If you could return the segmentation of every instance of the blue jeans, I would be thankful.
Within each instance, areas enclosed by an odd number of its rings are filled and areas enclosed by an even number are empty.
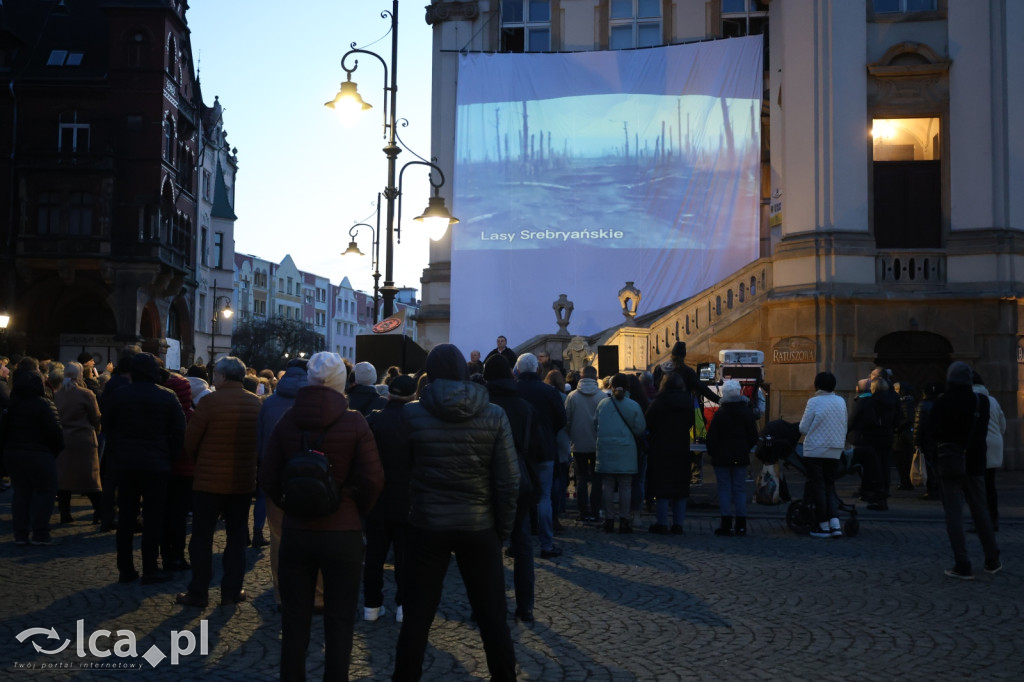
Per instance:
[[[673,525],[683,525],[685,521],[686,510],[687,506],[687,498],[658,498],[656,501],[656,522],[661,525],[668,526],[668,513],[670,501],[672,509]]]
[[[542,550],[545,551],[553,549],[553,536],[552,491],[554,469],[555,461],[547,461],[538,463],[540,490],[540,497],[537,507],[538,535]]]
[[[962,481],[941,480],[942,499],[948,536],[953,550],[956,570],[966,573],[971,572],[971,562],[967,551],[963,525],[963,505],[966,499],[980,541],[984,550],[986,564],[994,564],[999,562],[999,552],[986,503],[984,483],[984,476],[966,476]]]
[[[746,494],[745,490],[746,472],[746,466],[715,466],[714,470],[716,475],[720,512],[722,516],[729,516],[731,511],[735,509],[735,516],[746,517]]]

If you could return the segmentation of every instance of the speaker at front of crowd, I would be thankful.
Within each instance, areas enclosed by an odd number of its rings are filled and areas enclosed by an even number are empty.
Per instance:
[[[597,352],[598,358],[598,370],[600,378],[616,375],[619,371],[619,347],[616,345],[606,345],[604,346],[598,346]]]
[[[356,362],[370,362],[377,370],[379,378],[384,375],[389,366],[399,366],[404,374],[413,374],[424,368],[427,352],[408,336],[400,335],[376,334],[366,334],[356,336]]]

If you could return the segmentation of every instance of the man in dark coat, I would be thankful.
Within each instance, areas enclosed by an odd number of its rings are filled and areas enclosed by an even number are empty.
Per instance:
[[[390,548],[394,550],[394,575],[396,586],[396,621],[403,622],[406,586],[405,549],[406,529],[409,513],[409,443],[402,425],[404,406],[415,399],[416,380],[408,375],[400,375],[389,383],[389,397],[384,407],[371,413],[367,419],[375,440],[384,472],[385,486],[380,498],[367,516],[365,524],[366,550],[364,565],[364,620],[375,621],[386,612],[383,602],[384,565]]]
[[[706,383],[700,381],[695,370],[685,364],[687,350],[685,342],[679,341],[674,344],[671,353],[671,360],[674,371],[682,376],[684,383],[685,389],[695,396],[702,396],[713,403],[717,404],[720,398],[717,394],[709,389]]]
[[[393,680],[419,680],[429,632],[439,604],[446,572],[453,552],[481,633],[491,680],[515,680],[515,654],[508,628],[501,545],[513,528],[519,484],[517,457],[508,418],[501,408],[490,403],[486,387],[466,380],[466,359],[452,344],[441,344],[431,349],[426,361],[427,383],[418,400],[404,407],[404,426],[411,445],[410,525],[407,547],[409,581],[402,628],[398,639]]]
[[[968,504],[985,557],[984,571],[994,574],[1002,569],[999,552],[986,503],[984,481],[987,448],[986,439],[990,409],[989,401],[973,392],[973,372],[966,363],[958,361],[951,364],[947,372],[947,391],[937,398],[931,411],[930,428],[941,454],[944,443],[955,443],[962,447],[965,453],[966,476],[954,479],[943,479],[941,485],[947,531],[956,564],[944,573],[950,577],[969,580],[974,578],[965,540],[962,515],[965,499]]]
[[[538,470],[538,452],[541,440],[538,423],[531,404],[518,396],[517,386],[507,361],[501,356],[491,356],[485,364],[483,374],[490,397],[490,402],[503,408],[509,420],[520,465],[520,472],[527,472],[527,481],[521,480],[515,519],[510,540],[510,546],[514,563],[514,584],[516,600],[516,617],[523,622],[533,622],[535,575],[532,536],[530,526],[530,511],[537,503],[540,490]]]
[[[142,550],[143,584],[168,581],[173,574],[158,569],[157,562],[163,526],[167,489],[172,460],[182,448],[185,429],[185,415],[174,392],[160,385],[162,374],[160,365],[152,354],[140,353],[132,357],[130,367],[131,383],[118,389],[110,398],[107,411],[102,414],[103,427],[115,458],[111,464],[114,468],[118,487],[118,501],[121,517],[116,536],[119,583],[129,583],[138,578],[133,559],[134,520],[140,511],[140,497],[144,502],[145,522],[142,535]]]
[[[562,395],[557,389],[543,381],[537,372],[539,367],[538,359],[531,353],[523,353],[516,362],[518,395],[533,407],[539,430],[540,442],[538,475],[540,484],[539,499],[537,507],[538,536],[540,541],[542,558],[555,558],[562,554],[562,549],[553,545],[554,522],[551,497],[555,464],[557,460],[557,448],[556,435],[566,424],[566,415]]]
[[[497,336],[497,347],[489,352],[485,358],[485,361],[495,355],[500,355],[504,357],[511,367],[514,367],[517,359],[516,355],[511,349],[507,347],[507,339],[503,336]]]

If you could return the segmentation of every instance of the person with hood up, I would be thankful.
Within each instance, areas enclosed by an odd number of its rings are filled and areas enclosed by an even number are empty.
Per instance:
[[[651,403],[645,414],[648,431],[649,457],[647,473],[647,492],[655,499],[656,522],[648,530],[653,533],[682,535],[688,498],[690,494],[691,466],[692,461],[689,447],[690,433],[694,417],[692,395],[687,391],[681,375],[675,372],[664,374],[659,392]],[[672,508],[673,524],[670,530],[668,524],[668,512],[670,503]]]
[[[506,618],[507,611],[501,550],[503,540],[510,535],[515,517],[519,485],[519,468],[510,423],[503,409],[491,403],[486,387],[467,381],[467,362],[456,346],[441,343],[430,351],[426,360],[426,383],[418,400],[405,406],[404,424],[411,447],[410,523],[407,550],[409,581],[404,609],[404,619],[398,640],[393,680],[416,680],[420,679],[429,630],[440,602],[445,575],[453,553],[478,622],[491,680],[515,680],[515,655]]]
[[[581,378],[575,390],[571,391],[565,400],[566,426],[576,471],[577,506],[580,522],[597,522],[602,505],[601,481],[595,470],[596,444],[596,432],[594,419],[598,404],[607,396],[600,388],[597,381],[597,369],[590,364],[581,371]]]
[[[358,411],[366,417],[375,410],[382,409],[387,403],[387,399],[378,393],[375,387],[377,372],[374,366],[368,362],[359,362],[354,366],[353,371],[355,379],[355,385],[351,387],[347,395],[350,407]]]
[[[282,416],[294,403],[299,390],[308,384],[307,369],[308,360],[304,358],[294,358],[289,361],[283,375],[277,383],[277,390],[265,399],[261,405],[257,427],[257,449],[259,461],[263,461],[267,445],[274,428]],[[263,532],[265,522],[269,521],[270,533],[269,543],[272,578],[276,603],[280,608],[281,602],[279,583],[279,553],[283,513],[272,501],[268,501],[261,486],[254,501],[252,543],[254,547],[261,547],[268,544]],[[318,576],[315,608],[323,609],[323,589],[322,576]]]
[[[944,572],[949,577],[966,580],[974,579],[963,527],[963,505],[966,499],[985,557],[984,571],[994,574],[1002,569],[999,551],[986,504],[984,481],[986,465],[986,439],[990,414],[989,401],[972,390],[973,370],[963,361],[955,361],[948,367],[946,379],[947,391],[937,398],[932,408],[929,424],[941,454],[945,443],[959,444],[965,452],[965,475],[958,478],[942,478],[941,489],[947,531],[955,561],[954,566]]]
[[[314,444],[331,461],[332,473],[342,491],[340,506],[331,514],[314,518],[302,518],[283,513],[279,564],[282,610],[282,648],[280,668],[281,680],[304,680],[318,571],[324,578],[324,635],[325,649],[324,680],[348,680],[354,624],[352,615],[356,608],[363,560],[362,518],[373,507],[384,486],[384,476],[373,436],[363,415],[350,408],[344,393],[347,371],[340,355],[318,351],[307,363],[307,385],[298,389],[293,406],[283,414],[271,433],[259,475],[260,485],[269,499],[279,501],[283,491],[282,473],[289,457]]]
[[[16,546],[56,544],[50,533],[50,520],[58,487],[57,457],[65,445],[61,422],[55,404],[46,397],[43,377],[35,360],[24,357],[12,375],[12,388],[10,402],[0,424],[0,447],[4,454],[4,462],[14,490],[11,505],[13,532]]]

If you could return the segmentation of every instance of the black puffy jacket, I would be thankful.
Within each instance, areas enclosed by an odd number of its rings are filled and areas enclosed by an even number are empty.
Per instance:
[[[405,429],[411,445],[410,525],[433,531],[476,531],[494,528],[501,539],[507,537],[511,531],[515,515],[519,481],[517,456],[508,419],[503,409],[490,403],[486,387],[470,382],[436,378],[424,388],[419,400],[403,407]]]

